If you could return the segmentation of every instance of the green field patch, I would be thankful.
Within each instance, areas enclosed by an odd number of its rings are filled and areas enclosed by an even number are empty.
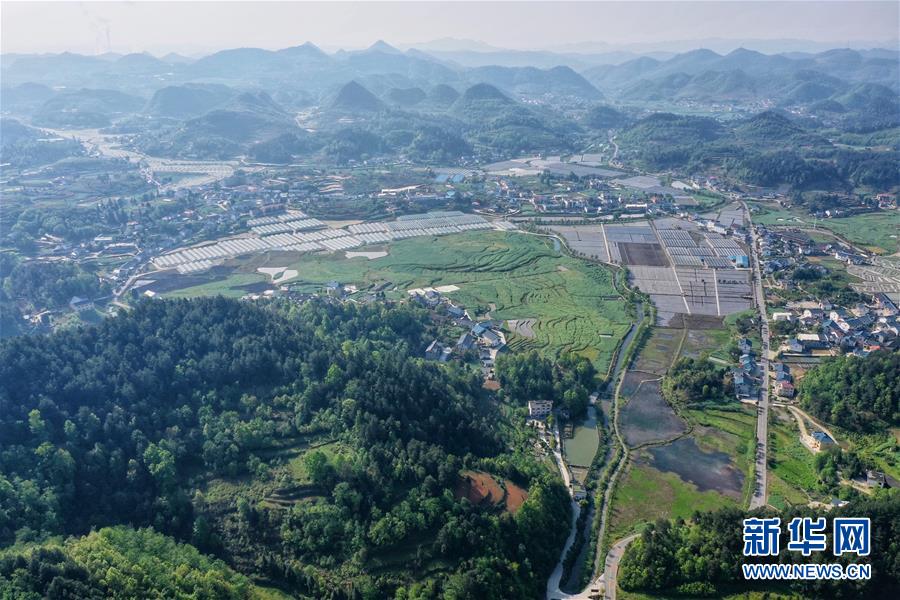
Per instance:
[[[714,491],[701,491],[693,484],[684,481],[674,473],[665,473],[651,466],[642,452],[637,458],[615,491],[610,514],[609,540],[617,540],[636,530],[640,525],[652,522],[658,519],[688,518],[696,511],[704,511],[713,510],[725,506],[736,506],[737,502]]]
[[[238,297],[272,287],[267,276],[257,272],[259,267],[277,267],[297,271],[297,276],[281,282],[300,292],[320,292],[329,281],[357,285],[361,291],[389,281],[388,297],[395,300],[406,299],[408,289],[454,285],[460,288],[448,296],[474,313],[483,314],[490,310],[490,316],[497,320],[535,319],[532,338],[510,334],[510,347],[516,350],[535,350],[554,358],[568,351],[590,359],[602,374],[606,371],[618,342],[625,334],[630,322],[624,301],[618,298],[609,268],[559,254],[544,238],[513,233],[479,231],[431,238],[414,238],[390,243],[388,256],[371,260],[345,257],[344,253],[272,253],[242,257],[204,274],[192,276],[167,276],[164,295],[175,297],[215,295]]]
[[[900,212],[895,211],[881,211],[842,218],[826,219],[817,221],[818,226],[832,231],[855,243],[863,246],[871,251],[883,254],[891,254],[897,252],[900,246]]]
[[[692,329],[687,332],[685,341],[682,347],[681,356],[697,358],[704,354],[708,354],[719,361],[732,362],[728,352],[732,340],[732,336],[728,329]]]
[[[338,460],[351,460],[353,455],[353,450],[339,442],[330,442],[310,447],[294,457],[290,459],[287,466],[294,480],[298,483],[311,483],[311,479],[307,470],[306,461],[309,455],[314,452],[320,452],[325,455],[329,463],[333,464]]]
[[[232,298],[239,298],[251,292],[248,286],[264,285],[268,289],[267,277],[261,274],[236,272],[229,275],[224,278],[183,288],[170,290],[164,293],[165,297],[178,298],[187,298],[219,295]]]
[[[672,363],[681,341],[683,329],[659,328],[654,328],[649,339],[641,350],[633,369],[650,373],[664,374]]]
[[[800,440],[799,431],[793,418],[787,414],[786,418],[775,416],[771,419],[768,453],[769,461],[769,471],[782,481],[789,490],[783,490],[783,497],[795,499],[800,496],[804,496],[818,487],[818,477],[814,463],[814,457],[811,451],[804,446]]]
[[[882,254],[892,254],[900,250],[900,211],[881,211],[845,217],[825,219],[818,219],[799,210],[785,209],[767,204],[751,204],[760,210],[752,216],[754,223],[765,225],[786,226],[823,229],[833,232],[856,244],[866,247],[868,250]]]

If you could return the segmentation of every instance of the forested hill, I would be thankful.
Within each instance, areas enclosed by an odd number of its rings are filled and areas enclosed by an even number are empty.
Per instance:
[[[0,546],[60,534],[85,534],[92,528],[120,524],[148,526],[222,557],[248,575],[269,579],[294,592],[330,598],[381,597],[418,580],[424,599],[477,589],[492,591],[489,597],[530,597],[538,595],[564,540],[568,506],[566,491],[529,454],[513,449],[528,449],[472,373],[423,363],[410,349],[422,349],[429,321],[418,309],[307,304],[258,306],[216,298],[187,301],[147,301],[129,313],[93,327],[3,341],[0,351]],[[474,503],[457,493],[464,468],[489,473],[507,489],[527,489],[525,504]]]
[[[819,418],[857,432],[868,432],[881,431],[900,425],[900,351],[884,351],[872,352],[864,358],[851,355],[827,360],[807,373],[800,384],[800,400],[807,409]]]

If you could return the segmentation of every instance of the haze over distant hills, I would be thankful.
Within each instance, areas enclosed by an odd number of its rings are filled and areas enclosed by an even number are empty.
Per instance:
[[[563,52],[506,50],[475,42],[448,39],[401,49],[381,39],[363,49],[328,52],[308,42],[281,49],[231,48],[197,58],[141,54],[85,56],[71,53],[2,56],[3,114],[27,125],[59,129],[109,127],[110,131],[131,134],[134,146],[155,155],[189,158],[255,157],[265,161],[290,161],[293,156],[315,153],[340,162],[396,153],[417,160],[455,161],[474,152],[484,159],[503,158],[524,152],[568,152],[606,139],[607,130],[625,128],[623,151],[648,165],[670,165],[672,159],[646,153],[655,144],[707,139],[709,123],[654,116],[654,112],[706,111],[747,116],[774,109],[781,115],[715,134],[711,140],[728,145],[718,156],[732,156],[735,149],[757,148],[760,131],[794,143],[823,140],[820,128],[867,134],[900,125],[900,54],[897,50],[833,48],[825,51],[769,54],[742,47],[723,53],[702,47],[675,54],[612,50],[601,44],[566,46]]]

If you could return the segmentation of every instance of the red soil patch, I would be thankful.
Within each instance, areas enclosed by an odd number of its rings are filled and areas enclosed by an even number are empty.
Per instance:
[[[488,503],[496,506],[503,504],[506,510],[513,513],[517,511],[527,498],[527,492],[509,480],[503,481],[503,486],[488,473],[476,471],[465,471],[462,472],[455,488],[454,493],[457,498],[467,498],[474,504]]]
[[[527,491],[507,479],[505,482],[507,492],[506,499],[506,510],[511,513],[515,513],[522,505],[528,497]]]
[[[486,380],[483,384],[483,388],[493,391],[498,391],[501,387],[499,381],[495,380]]]

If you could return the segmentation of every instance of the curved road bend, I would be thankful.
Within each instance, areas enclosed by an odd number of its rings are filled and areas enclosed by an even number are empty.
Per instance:
[[[640,534],[633,534],[620,540],[610,548],[606,558],[604,573],[598,578],[597,583],[604,583],[605,598],[609,600],[615,600],[617,588],[617,575],[620,562],[628,545],[638,538]]]

